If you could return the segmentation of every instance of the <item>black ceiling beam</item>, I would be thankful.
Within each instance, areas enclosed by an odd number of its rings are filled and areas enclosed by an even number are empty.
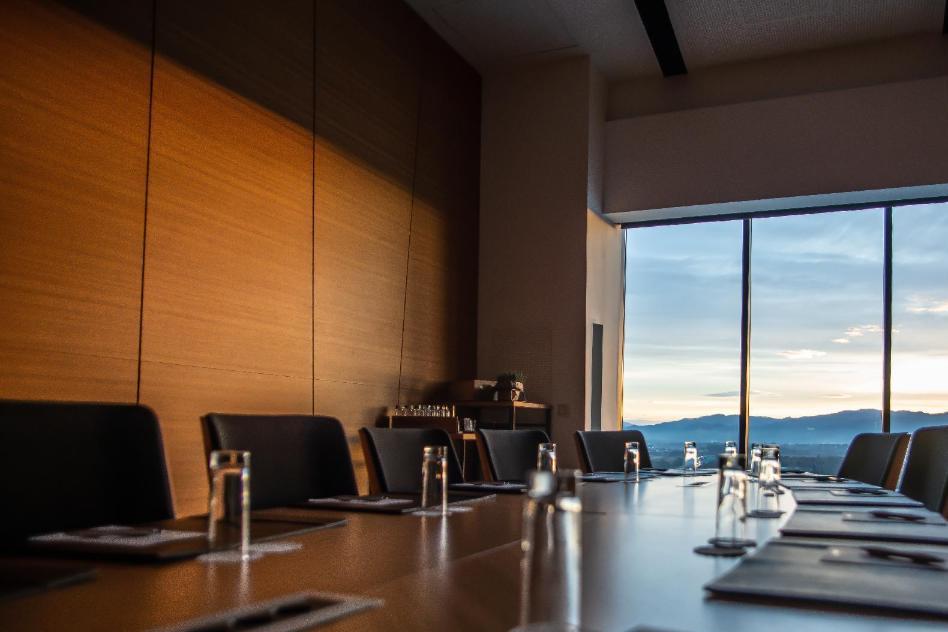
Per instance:
[[[635,4],[663,74],[666,77],[686,74],[687,70],[679,46],[664,0],[635,0]]]

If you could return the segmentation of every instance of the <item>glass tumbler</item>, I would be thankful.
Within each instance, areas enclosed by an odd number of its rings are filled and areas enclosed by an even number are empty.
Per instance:
[[[726,441],[724,447],[724,454],[732,456],[737,456],[738,452],[737,443],[734,441]]]
[[[757,443],[752,444],[750,456],[751,456],[750,463],[750,472],[753,477],[759,476],[760,470],[761,455],[762,453],[761,444]]]
[[[446,446],[425,446],[423,450],[422,467],[422,480],[421,509],[415,512],[415,515],[430,516],[443,516],[448,515],[448,484],[447,451]]]
[[[684,441],[683,461],[682,472],[686,475],[695,473],[701,464],[701,459],[698,453],[698,448],[696,442],[692,441]]]
[[[764,445],[761,449],[761,460],[760,464],[757,507],[758,511],[775,512],[780,512],[780,485],[781,475],[780,452],[779,447],[775,445]]]
[[[636,441],[625,442],[623,463],[625,477],[627,481],[639,483],[640,479],[639,473],[640,465],[640,456],[639,443]]]
[[[554,474],[548,471],[537,471],[529,473],[529,491],[524,503],[522,540],[520,617],[517,631],[579,632],[580,628],[581,600],[581,515],[582,503],[576,493],[579,471],[567,470]]]
[[[208,507],[208,542],[211,549],[230,544],[232,538],[222,535],[238,530],[241,559],[249,559],[250,531],[250,493],[251,453],[247,451],[225,450],[215,450],[210,453],[209,462],[209,469],[211,477],[211,486]]]
[[[556,443],[540,443],[538,447],[537,466],[537,470],[550,472],[554,474],[557,472],[557,466]]]
[[[745,524],[747,513],[748,476],[744,470],[745,460],[743,456],[724,453],[719,456],[719,465],[718,488],[714,539],[710,542],[716,546],[726,548],[739,548],[748,544],[745,535]]]

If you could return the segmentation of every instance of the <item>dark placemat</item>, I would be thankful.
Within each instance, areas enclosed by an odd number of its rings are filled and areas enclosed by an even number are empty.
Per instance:
[[[337,496],[310,500],[297,506],[314,509],[392,514],[402,514],[412,512],[420,509],[420,494],[384,494],[382,495],[352,496]],[[472,504],[495,497],[495,493],[482,490],[474,492],[464,491],[448,491],[448,504]]]
[[[670,469],[662,470],[658,472],[661,476],[676,477],[699,476],[708,476],[716,474],[718,470],[711,468],[707,468],[699,469],[695,472],[691,470],[686,471],[679,468],[672,468]]]
[[[943,544],[948,545],[948,526],[938,515],[923,509],[913,509],[889,510],[894,514],[917,515],[929,523],[916,523],[898,519],[874,518],[872,510],[830,513],[828,512],[808,511],[799,507],[780,530],[783,535],[824,538],[839,538],[918,543]]]
[[[38,536],[30,539],[28,545],[32,550],[92,558],[113,559],[125,561],[162,562],[194,557],[211,551],[207,541],[207,516],[194,516],[133,527],[114,525]],[[322,528],[336,522],[331,518],[323,518],[317,521],[301,522],[269,520],[251,520],[251,542],[262,542],[281,538]],[[220,540],[213,550],[226,550],[239,546],[239,527],[223,525]]]
[[[63,587],[94,579],[98,572],[92,567],[87,565],[38,559],[14,558],[2,558],[0,562],[0,599],[9,599]]]
[[[858,493],[847,493],[840,490],[815,490],[793,489],[792,493],[798,505],[809,505],[868,506],[901,507],[923,507],[922,503],[898,493],[890,492],[884,495],[877,495]]]
[[[383,605],[383,600],[326,593],[299,593],[261,602],[254,603],[152,630],[151,632],[199,632],[237,630],[253,630],[281,632],[300,632],[320,627],[328,623]]]
[[[527,485],[522,483],[502,481],[493,482],[489,481],[482,481],[480,482],[472,482],[452,484],[448,486],[450,490],[480,493],[486,493],[519,494],[524,493],[527,489]]]
[[[600,482],[604,483],[621,482],[623,483],[636,481],[634,475],[627,476],[622,472],[593,472],[595,473],[584,474],[579,477],[580,481],[591,482]],[[640,470],[639,476],[639,480],[644,481],[659,478],[658,473],[648,472]]]
[[[817,541],[812,543],[784,542],[775,539],[743,560],[730,571],[705,586],[712,594],[734,598],[767,599],[828,603],[837,605],[926,614],[948,619],[948,570],[906,561],[891,560],[884,564],[860,546],[840,547]],[[948,548],[900,544],[888,549],[907,553],[933,555],[941,559],[948,559]],[[834,550],[840,551],[844,555],[834,555]],[[841,561],[829,561],[834,558],[845,558]]]
[[[845,481],[841,482],[823,481],[808,479],[781,479],[781,485],[792,490],[830,490],[853,489],[882,489],[869,484],[856,481]]]

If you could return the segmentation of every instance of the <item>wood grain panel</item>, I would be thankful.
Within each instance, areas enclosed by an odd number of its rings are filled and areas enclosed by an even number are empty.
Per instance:
[[[198,419],[205,412],[312,412],[313,143],[311,130],[299,121],[312,120],[312,7],[304,2],[287,2],[278,7],[249,1],[193,3],[169,0],[159,3],[153,110],[142,342],[142,402],[153,406],[163,422],[178,514],[200,511],[206,501],[206,484]]]
[[[150,48],[54,3],[8,0],[0,5],[0,169],[0,397],[91,400],[135,401],[136,388],[150,74]],[[118,17],[129,17],[150,36],[150,5],[123,6]]]
[[[327,0],[317,4],[316,109],[316,334],[315,359],[317,379],[369,384],[397,391],[403,309],[418,101],[418,69],[414,69],[359,17],[357,3]],[[319,413],[337,406],[332,389],[321,393],[319,382],[316,391],[316,408]],[[396,392],[388,402],[370,402],[377,406],[393,405]]]
[[[312,383],[309,378],[291,377],[174,365],[145,361],[142,365],[142,402],[155,410],[161,424],[172,481],[176,515],[189,515],[206,511],[208,486],[199,417],[208,412],[249,413],[309,413],[311,409]]]
[[[457,60],[452,65],[450,52],[445,51],[424,86],[419,123],[418,152],[414,191],[410,254],[408,272],[400,401],[417,402],[437,395],[444,383],[455,379],[475,377],[477,223],[479,143],[479,79]]]

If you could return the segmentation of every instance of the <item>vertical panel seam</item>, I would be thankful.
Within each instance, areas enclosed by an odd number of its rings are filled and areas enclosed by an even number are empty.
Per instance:
[[[405,335],[407,315],[408,290],[410,266],[414,210],[416,191],[420,134],[420,125],[422,118],[422,113],[424,90],[424,78],[419,80],[418,97],[418,107],[416,117],[416,126],[415,143],[413,155],[413,165],[411,195],[409,210],[409,223],[404,290],[403,295],[403,307],[398,375],[396,397],[396,405],[402,405],[401,396],[401,388],[404,362],[405,342]]]
[[[317,130],[316,126],[317,86],[316,74],[317,68],[317,12],[318,2],[313,2],[312,53],[312,137],[312,219],[311,230],[312,234],[311,289],[311,323],[312,341],[311,366],[312,370],[311,379],[312,388],[311,397],[312,414],[316,415],[316,330],[315,315],[316,249],[316,144]]]
[[[136,403],[141,404],[141,390],[144,306],[146,254],[147,246],[147,229],[148,221],[151,148],[153,117],[154,92],[157,43],[157,0],[153,0],[152,7],[152,34],[148,104],[148,115],[146,141],[146,157],[144,191],[144,200],[140,291],[137,374],[136,379]]]

